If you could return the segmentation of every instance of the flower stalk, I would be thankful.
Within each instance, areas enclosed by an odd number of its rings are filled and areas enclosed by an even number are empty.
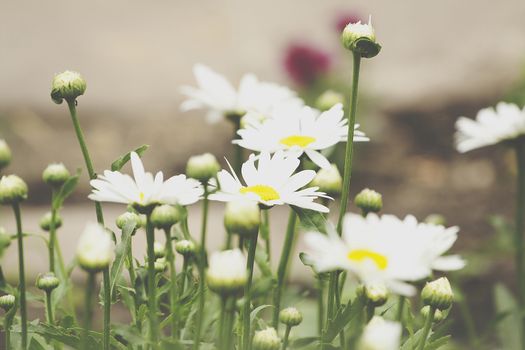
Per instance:
[[[434,316],[437,308],[431,305],[430,310],[425,322],[422,335],[421,340],[418,346],[417,350],[422,350],[424,349],[433,324]]]
[[[242,322],[243,320],[243,344],[242,349],[247,350],[249,349],[251,329],[250,321],[251,303],[251,287],[253,279],[254,265],[258,236],[258,233],[256,233],[251,237],[249,239],[249,244],[247,262],[247,278],[246,283],[244,289],[244,300]]]
[[[19,267],[19,297],[20,303],[21,325],[21,341],[22,349],[25,350],[27,347],[27,313],[26,290],[25,272],[24,259],[24,255],[23,236],[21,214],[20,207],[19,203],[13,203],[12,207],[13,209],[16,222],[17,232],[18,247]]]
[[[178,327],[178,317],[175,317],[176,313],[177,300],[178,298],[177,293],[177,288],[175,262],[175,257],[173,249],[172,239],[170,229],[165,229],[166,242],[165,246],[166,254],[166,258],[168,262],[170,278],[170,312],[172,316],[171,323],[171,334],[174,338],[178,333],[177,329]]]
[[[517,196],[515,225],[516,269],[516,275],[519,291],[519,298],[522,314],[525,309],[525,251],[524,233],[525,225],[525,139],[518,139],[516,142],[515,149],[518,172],[517,187]],[[525,316],[522,316],[522,326],[525,330]],[[524,341],[525,335],[522,335],[522,342]]]
[[[147,247],[147,255],[148,259],[147,266],[147,280],[148,302],[148,311],[150,328],[149,331],[149,340],[155,349],[158,337],[157,307],[156,297],[155,278],[155,261],[156,259],[154,251],[154,228],[151,222],[151,212],[146,215],[147,219],[146,225]]]
[[[82,350],[89,350],[89,332],[92,326],[93,308],[92,302],[95,286],[95,280],[96,274],[93,272],[88,272],[87,284],[86,289],[85,299],[84,322],[84,327],[82,339],[82,347],[81,345]]]

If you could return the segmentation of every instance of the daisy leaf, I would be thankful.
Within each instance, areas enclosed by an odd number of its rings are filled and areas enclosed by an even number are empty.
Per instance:
[[[111,165],[111,170],[114,171],[120,171],[124,165],[128,162],[129,162],[131,155],[132,152],[136,152],[140,157],[149,147],[150,146],[145,144],[132,151],[131,151],[123,155],[114,161]]]

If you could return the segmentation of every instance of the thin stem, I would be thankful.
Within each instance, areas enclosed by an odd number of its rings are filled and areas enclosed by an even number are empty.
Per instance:
[[[82,130],[77,116],[76,105],[76,100],[67,100],[68,105],[70,113],[76,134],[85,162],[88,173],[90,179],[95,179],[96,177],[91,159],[85,140],[84,135]],[[101,204],[99,202],[95,202],[95,206],[97,219],[98,223],[103,225],[104,221],[103,216]]]
[[[524,250],[525,248],[523,235],[525,226],[525,144],[525,140],[522,139],[517,141],[516,146],[516,157],[518,168],[517,191],[516,216],[515,228],[516,266],[516,275],[519,291],[519,298],[522,314],[525,310],[525,269]],[[525,350],[525,316],[522,316],[522,339],[523,347]]]
[[[227,297],[223,296],[221,296],[221,306],[220,317],[219,326],[218,345],[218,349],[221,350],[224,348],[225,334],[224,328],[225,329],[226,307]]]
[[[49,250],[49,270],[54,273],[56,273],[55,268],[55,258],[56,236],[56,209],[52,204],[51,213],[51,220],[50,224],[49,233],[50,236],[48,244]],[[52,203],[54,202],[55,192],[54,188],[53,190],[52,195]]]
[[[103,328],[103,338],[104,350],[109,350],[110,346],[110,328],[111,306],[110,281],[110,274],[109,267],[106,267],[103,271],[103,277],[104,299],[104,306],[103,311],[104,309]]]
[[[404,321],[403,320],[404,307],[406,302],[406,297],[402,296],[399,296],[398,305],[396,316],[396,321],[400,322]]]
[[[147,254],[148,258],[147,275],[147,282],[149,321],[150,325],[149,334],[149,339],[154,348],[156,348],[158,334],[157,325],[157,308],[155,284],[155,270],[154,265],[155,261],[154,246],[154,228],[151,222],[151,216],[149,212],[147,215],[146,233],[147,239]]]
[[[424,325],[423,332],[421,338],[421,340],[417,349],[419,350],[423,350],[427,341],[428,336],[432,327],[433,322],[435,313],[436,312],[436,308],[432,306],[430,306],[429,314],[428,315]]]
[[[235,348],[232,345],[232,341],[234,337],[233,327],[235,315],[235,298],[229,297],[226,302],[225,317],[224,323],[225,321],[225,330],[224,328],[225,335],[224,340],[225,338],[225,344],[224,350],[230,350]]]
[[[318,332],[319,336],[321,336],[324,325],[324,283],[322,275],[317,275],[318,281],[318,298],[317,296],[318,302]]]
[[[185,290],[186,279],[188,278],[190,264],[189,266],[189,257],[184,256],[183,261],[183,268],[182,266],[183,275],[181,283],[180,294],[179,294],[181,298],[184,294]]]
[[[172,319],[171,322],[171,332],[172,338],[176,336],[178,332],[177,330],[178,326],[178,317],[176,317],[177,295],[177,284],[176,277],[175,260],[170,229],[166,227],[165,231],[166,241],[165,247],[166,253],[166,257],[169,265],[170,283],[170,311]]]
[[[5,316],[4,314],[4,322],[5,342],[5,348],[6,350],[10,350],[11,349],[11,345],[10,336],[11,332],[10,330],[12,321],[12,317],[8,317],[7,313]]]
[[[290,211],[286,233],[285,239],[282,250],[277,273],[277,285],[274,294],[273,304],[274,306],[273,320],[272,324],[275,329],[278,330],[279,322],[279,316],[282,290],[284,286],[285,275],[288,265],[294,238],[295,234],[296,216],[295,212],[291,208]]]
[[[46,306],[46,317],[47,323],[52,324],[54,323],[53,318],[52,302],[51,295],[52,292],[50,291],[46,291],[46,298],[45,302]]]
[[[270,223],[269,210],[262,210],[261,231],[261,235],[265,241],[265,245],[268,262],[269,264],[271,260],[271,253],[270,232]]]
[[[92,301],[94,292],[95,284],[95,273],[89,271],[88,275],[85,298],[84,323],[84,327],[82,339],[82,350],[89,350],[89,342],[88,340],[89,332],[92,326],[92,320],[93,312]]]
[[[21,216],[20,208],[19,203],[15,203],[12,205],[16,221],[17,233],[18,245],[19,267],[19,285],[20,303],[21,325],[21,339],[22,349],[25,350],[27,347],[27,310],[26,293],[25,276],[24,257],[23,236]]]
[[[254,236],[249,238],[249,245],[247,261],[247,279],[244,290],[244,300],[242,321],[243,323],[243,344],[242,349],[246,350],[249,348],[250,340],[250,326],[251,298],[251,288],[253,277],[254,265],[258,236],[258,232]]]
[[[200,347],[200,339],[204,313],[205,299],[205,282],[206,252],[206,237],[208,214],[208,188],[206,183],[203,184],[204,189],[203,208],[201,231],[200,257],[199,260],[199,281],[198,308],[196,326],[194,337],[193,349],[198,350]]]
[[[289,341],[289,337],[291,329],[291,328],[292,327],[287,325],[286,327],[284,336],[281,350],[286,350],[288,346]]]

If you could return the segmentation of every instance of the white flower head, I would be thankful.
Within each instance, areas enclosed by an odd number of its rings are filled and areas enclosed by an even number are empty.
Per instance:
[[[492,145],[507,140],[512,140],[525,135],[525,109],[520,109],[517,105],[503,102],[499,102],[495,108],[486,108],[479,111],[475,120],[461,116],[456,122],[456,130],[455,138],[457,150],[462,153],[486,146]]]
[[[87,271],[99,271],[109,266],[114,257],[114,244],[108,232],[100,224],[94,223],[89,223],[86,226],[79,240],[76,253],[77,259],[80,266]]]
[[[446,228],[442,226],[423,223],[418,223],[414,216],[408,216],[402,220],[392,215],[379,216],[372,213],[364,217],[350,213],[345,216],[342,237],[332,232],[327,235],[319,233],[307,233],[306,242],[309,248],[308,257],[318,272],[332,271],[338,269],[348,270],[365,285],[371,285],[381,283],[394,293],[409,296],[414,295],[415,291],[414,287],[406,283],[415,281],[428,277],[434,269],[444,271],[461,269],[466,263],[458,256],[453,255],[442,257],[444,253],[449,250],[457,238],[458,227]]]
[[[386,320],[379,316],[374,316],[364,329],[357,347],[358,350],[397,350],[400,348],[400,344],[402,332],[402,327],[400,323]]]
[[[296,103],[302,103],[295,92],[286,87],[272,83],[259,81],[255,75],[251,74],[246,74],[242,77],[238,90],[223,76],[217,73],[207,66],[200,64],[196,64],[193,69],[198,87],[183,86],[180,91],[189,98],[181,104],[181,110],[186,111],[196,109],[208,109],[207,118],[209,122],[216,122],[228,114],[236,114],[241,116],[249,111],[253,111],[261,113],[268,113],[278,104],[288,101],[293,101]]]
[[[316,164],[320,167],[326,169],[330,167],[330,163],[319,151],[326,150],[340,142],[346,142],[348,130],[347,120],[344,116],[342,104],[336,104],[327,111],[322,112],[306,106],[283,108],[277,109],[273,117],[261,123],[253,119],[248,122],[246,128],[238,131],[240,139],[232,142],[253,151],[271,153],[281,150],[289,154],[293,154],[298,157],[305,153]],[[364,133],[358,130],[359,125],[356,125],[354,131],[354,141],[369,141]]]
[[[272,156],[267,152],[263,152],[258,156],[252,154],[242,166],[243,184],[232,169],[230,173],[225,170],[219,171],[218,176],[220,190],[208,197],[212,200],[227,202],[242,199],[248,199],[269,207],[276,205],[291,205],[321,212],[328,212],[328,208],[313,201],[319,197],[329,198],[323,192],[319,192],[317,187],[302,188],[311,182],[316,174],[314,170],[304,170],[294,174],[300,164],[300,160],[295,156],[287,156],[283,151],[278,151]],[[257,160],[257,167],[254,165]]]
[[[209,287],[214,291],[220,294],[225,293],[231,293],[236,292],[243,288],[247,280],[246,259],[243,253],[238,249],[234,249],[211,253],[209,267],[206,276]]]
[[[137,205],[144,207],[156,204],[188,205],[197,202],[203,194],[203,189],[199,181],[187,178],[184,174],[171,177],[164,182],[163,172],[159,172],[154,176],[150,172],[145,172],[144,167],[140,158],[137,153],[132,152],[130,160],[134,178],[118,171],[104,171],[104,175],[99,175],[97,179],[91,180],[90,183],[93,188],[89,198],[95,201],[120,203]]]

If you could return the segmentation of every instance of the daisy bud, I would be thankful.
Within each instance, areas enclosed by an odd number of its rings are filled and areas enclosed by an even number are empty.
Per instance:
[[[426,283],[426,284],[421,293],[421,297],[424,304],[434,307],[440,310],[445,310],[449,308],[452,304],[454,297],[449,281],[446,277],[442,277],[434,281]]]
[[[36,283],[36,287],[47,292],[50,292],[56,288],[57,288],[60,282],[53,272],[49,272],[44,274],[43,274],[38,277]]]
[[[86,89],[86,83],[82,76],[79,73],[71,71],[66,71],[56,75],[53,80],[52,85],[51,97],[56,104],[61,104],[64,98],[67,101],[74,101],[78,96],[83,95]]]
[[[250,236],[255,234],[258,232],[260,223],[260,210],[259,206],[256,202],[245,200],[236,200],[227,203],[224,219],[224,225],[228,232],[245,236]]]
[[[382,195],[376,191],[366,188],[356,195],[354,202],[357,207],[361,209],[364,215],[365,215],[371,212],[379,212],[382,208],[383,203],[382,202]]]
[[[387,288],[382,284],[373,284],[365,286],[364,290],[364,294],[368,302],[374,306],[377,307],[384,305],[388,299],[389,293]]]
[[[445,319],[445,315],[444,314],[441,310],[437,309],[435,309],[434,318],[434,322],[440,322]],[[430,311],[430,306],[426,305],[420,310],[421,314],[425,319],[429,317],[428,316]]]
[[[281,346],[281,340],[278,335],[274,328],[267,328],[260,331],[256,331],[253,340],[253,346],[254,350],[279,350]]]
[[[6,167],[10,163],[12,158],[12,154],[10,149],[5,140],[1,139],[0,140],[0,170],[1,170]]]
[[[3,204],[10,205],[21,202],[26,199],[28,194],[28,188],[25,182],[21,178],[16,175],[9,175],[7,176],[3,176],[0,180],[0,203]]]
[[[156,207],[152,212],[150,219],[155,228],[162,229],[169,229],[175,224],[180,221],[181,215],[180,211],[174,206],[165,204]]]
[[[54,188],[58,188],[62,186],[66,182],[70,176],[70,173],[63,163],[54,163],[47,166],[43,173],[42,177],[44,182]]]
[[[166,271],[167,267],[167,263],[165,258],[159,258],[155,260],[154,266],[155,272],[160,273]]]
[[[402,332],[401,324],[396,322],[386,320],[379,316],[374,316],[364,329],[357,346],[357,350],[399,350]]]
[[[154,242],[154,254],[157,259],[165,257],[166,253],[165,248],[165,246],[159,242]]]
[[[322,111],[326,111],[333,107],[335,105],[339,103],[344,104],[344,95],[338,92],[331,90],[326,90],[325,92],[320,95],[317,99],[315,103],[315,107],[320,110]]]
[[[79,240],[76,254],[79,265],[85,270],[89,272],[98,272],[108,267],[114,256],[114,251],[113,242],[110,236],[101,225],[92,223],[87,225]]]
[[[312,186],[319,187],[319,191],[324,192],[329,196],[336,197],[340,195],[342,187],[342,178],[338,169],[335,164],[331,164],[330,168],[322,168],[318,171],[316,175],[310,184]]]
[[[293,307],[282,309],[279,314],[279,319],[281,323],[285,324],[286,326],[293,327],[298,325],[302,322],[303,318],[303,317],[300,311]]]
[[[209,153],[204,154],[190,157],[187,164],[186,171],[187,176],[191,178],[197,179],[203,183],[207,183],[207,181],[216,176],[218,172],[221,168],[215,156]]]
[[[344,28],[341,39],[344,47],[349,50],[360,55],[361,57],[368,58],[374,57],[381,51],[381,47],[377,42],[375,32],[370,20],[368,24],[362,24],[361,21],[354,23],[350,23]]]
[[[210,258],[209,268],[206,277],[209,288],[216,293],[224,296],[237,294],[243,291],[247,278],[246,265],[246,259],[242,252],[238,249],[228,250],[213,253]]]
[[[196,249],[195,245],[192,241],[188,240],[181,240],[176,242],[175,246],[175,250],[180,254],[186,257],[194,253],[195,253]]]
[[[16,302],[15,296],[10,294],[7,294],[0,297],[0,306],[3,310],[7,312],[8,311],[13,307],[15,306],[15,300]]]
[[[45,231],[49,232],[51,228],[52,214],[51,212],[46,212],[41,218],[39,224],[41,229]],[[63,222],[61,217],[56,212],[54,226],[55,224],[55,229],[57,229],[61,227]]]
[[[443,226],[446,225],[446,219],[443,215],[437,214],[430,214],[425,218],[424,222],[430,224],[439,225]]]
[[[127,223],[131,221],[136,223],[136,227],[135,225],[136,228],[141,227],[142,222],[140,217],[138,214],[131,212],[125,212],[117,217],[116,222],[116,226],[121,230],[125,227]]]

